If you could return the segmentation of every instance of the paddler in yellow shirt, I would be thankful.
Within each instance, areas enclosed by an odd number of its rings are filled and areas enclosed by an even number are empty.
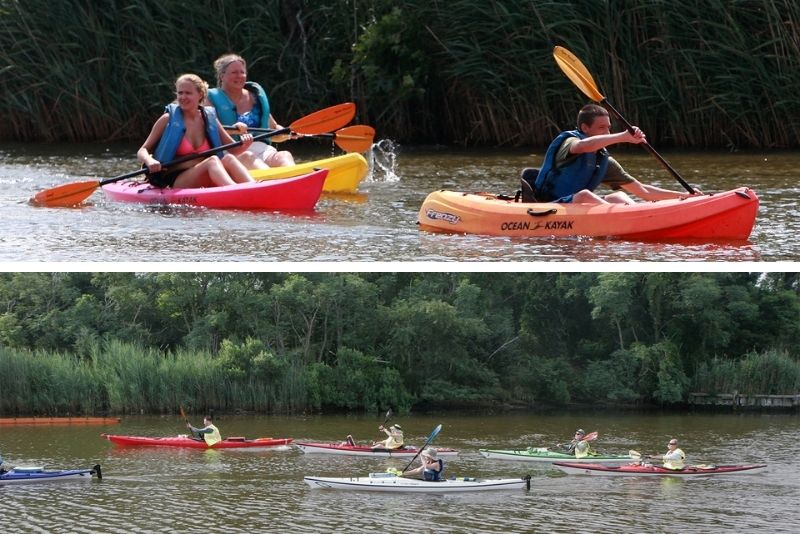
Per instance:
[[[194,439],[203,440],[210,447],[222,440],[220,432],[217,427],[213,424],[211,415],[206,415],[203,420],[204,428],[196,428],[187,422],[187,427],[192,433]]]
[[[379,426],[379,430],[385,432],[388,437],[384,440],[374,442],[371,447],[374,449],[396,449],[402,447],[404,442],[403,439],[403,432],[401,426],[398,424],[394,424],[387,429],[382,425]]]
[[[575,458],[585,458],[591,454],[591,448],[588,440],[584,439],[587,435],[583,429],[578,429],[575,433],[573,440],[560,446],[564,448],[567,454],[575,454]]]

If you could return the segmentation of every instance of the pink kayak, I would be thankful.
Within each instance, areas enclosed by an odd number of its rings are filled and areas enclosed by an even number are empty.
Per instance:
[[[347,455],[378,457],[406,457],[410,458],[416,455],[420,450],[414,447],[406,446],[397,449],[376,449],[366,446],[358,446],[344,445],[337,443],[321,443],[299,442],[294,444],[304,453],[315,453]],[[439,456],[456,456],[459,451],[449,448],[436,448],[437,452]]]
[[[242,437],[230,437],[210,447],[203,441],[193,439],[187,436],[160,437],[127,436],[121,435],[101,434],[102,437],[119,446],[147,446],[210,449],[231,449],[254,448],[263,448],[287,445],[292,442],[292,438],[261,438],[249,439]]]
[[[217,187],[195,188],[156,188],[145,182],[124,182],[107,184],[101,188],[109,198],[116,201],[155,204],[179,204],[221,209],[286,210],[309,210],[314,208],[321,194],[329,170],[321,169],[308,174],[290,178]]]
[[[612,466],[597,464],[585,464],[565,462],[555,462],[554,466],[569,474],[628,476],[662,476],[685,477],[720,475],[726,474],[755,473],[766,469],[766,464],[728,465],[704,465],[688,466],[679,470],[668,469],[657,465],[636,463],[620,466]]]

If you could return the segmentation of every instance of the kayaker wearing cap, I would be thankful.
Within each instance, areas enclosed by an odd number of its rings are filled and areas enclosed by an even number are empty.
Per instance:
[[[582,458],[587,457],[590,453],[590,443],[583,438],[587,435],[583,429],[578,429],[575,433],[574,438],[566,445],[566,452],[569,454],[575,454],[576,458]]]
[[[685,459],[685,454],[678,446],[678,440],[674,438],[669,441],[667,453],[662,456],[653,456],[654,459],[661,459],[663,462],[663,467],[672,470],[681,470],[685,467],[684,463]]]
[[[436,449],[424,449],[420,455],[421,465],[414,469],[405,472],[402,476],[407,477],[422,476],[422,479],[428,481],[440,481],[444,470],[444,463],[438,456]]]
[[[206,415],[203,420],[204,428],[196,428],[187,422],[187,427],[198,440],[203,440],[208,446],[212,446],[222,440],[221,435],[217,427],[213,424],[211,415]]]
[[[385,432],[388,436],[385,440],[377,441],[372,444],[372,449],[396,449],[403,446],[403,434],[402,427],[398,424],[394,424],[387,429],[382,425],[379,426],[379,430]]]
[[[646,135],[637,127],[633,127],[633,132],[625,131],[612,134],[609,113],[605,108],[595,104],[588,104],[581,109],[577,118],[577,129],[560,133],[547,149],[541,169],[527,168],[522,171],[521,180],[523,201],[532,202],[588,203],[605,204],[612,203],[633,204],[634,200],[626,192],[650,201],[691,197],[689,193],[669,190],[650,185],[643,184],[628,174],[618,162],[608,154],[606,147],[620,143],[640,144],[646,142]],[[592,192],[603,183],[616,192],[602,197]],[[696,189],[696,194],[703,194]]]

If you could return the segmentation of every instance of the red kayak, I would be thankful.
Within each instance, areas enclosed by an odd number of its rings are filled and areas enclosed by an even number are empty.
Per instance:
[[[623,476],[662,476],[687,477],[734,474],[762,472],[768,466],[764,464],[728,465],[702,465],[688,466],[679,470],[668,469],[657,465],[636,463],[620,466],[612,466],[597,464],[593,464],[562,462],[552,464],[564,472],[571,474]]]
[[[103,186],[104,193],[110,198],[117,201],[153,204],[178,204],[220,209],[285,210],[309,210],[314,208],[321,194],[328,170],[322,169],[304,175],[283,179],[239,184],[227,186],[195,188],[160,188],[152,186],[146,182],[111,183]]]
[[[418,448],[407,446],[402,447],[398,449],[376,449],[366,446],[357,446],[345,445],[338,443],[321,443],[299,442],[294,444],[304,453],[315,453],[347,455],[378,457],[406,457],[410,458],[414,456],[419,452]],[[449,448],[436,448],[437,452],[439,456],[456,456],[459,451]]]
[[[193,439],[187,436],[161,437],[125,436],[121,435],[101,434],[102,437],[119,446],[146,446],[192,448],[201,449],[231,449],[254,448],[263,448],[287,445],[292,442],[292,438],[261,438],[249,439],[242,437],[230,437],[223,440],[210,447],[203,441]]]

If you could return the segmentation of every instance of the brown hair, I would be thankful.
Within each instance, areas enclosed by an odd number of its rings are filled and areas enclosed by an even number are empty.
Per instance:
[[[582,124],[586,124],[587,126],[591,126],[596,118],[609,115],[608,111],[604,108],[596,104],[589,104],[582,107],[578,114],[577,121],[578,130]]]
[[[176,88],[178,84],[184,81],[187,81],[193,84],[200,93],[201,97],[200,101],[201,103],[207,100],[208,92],[208,84],[197,75],[195,74],[187,73],[179,76],[176,80],[175,84]]]
[[[230,64],[234,62],[241,62],[246,70],[247,66],[246,61],[241,56],[234,54],[226,54],[216,59],[213,64],[217,78],[217,86],[221,88],[222,82],[222,78]]]

